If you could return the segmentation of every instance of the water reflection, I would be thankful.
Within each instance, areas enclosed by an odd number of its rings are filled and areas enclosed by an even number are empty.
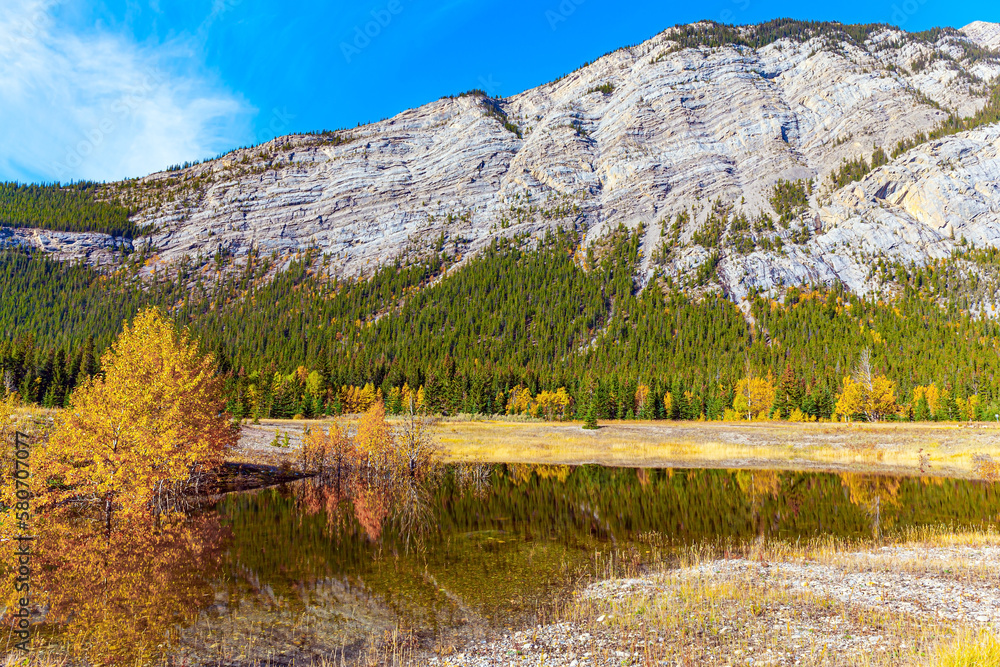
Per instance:
[[[104,636],[107,650],[149,650],[171,638],[175,654],[241,661],[316,656],[363,643],[368,637],[399,627],[421,633],[530,622],[589,577],[606,574],[608,563],[640,563],[651,554],[698,544],[729,544],[763,538],[792,539],[826,535],[882,539],[907,528],[921,525],[994,526],[1000,519],[1000,496],[992,484],[957,480],[761,471],[615,469],[593,466],[470,465],[433,469],[388,480],[334,466],[295,484],[227,496],[211,511],[180,518],[175,515],[132,525],[109,536],[91,521],[51,527],[40,550],[47,554],[48,624],[65,640],[89,642]],[[162,628],[176,629],[165,639]]]
[[[215,512],[197,516],[136,514],[107,517],[97,511],[55,513],[38,527],[33,586],[45,593],[40,640],[53,640],[95,664],[148,663],[161,653],[161,649],[177,636],[178,624],[191,621],[213,601],[213,582],[217,580],[227,533]]]
[[[890,508],[898,508],[900,504],[898,495],[901,484],[901,478],[868,474],[850,473],[843,473],[841,477],[842,484],[849,492],[850,502],[864,510],[871,523],[872,536],[877,540],[882,534],[883,528],[891,528],[896,516],[890,512],[886,513],[887,524],[883,526],[883,507]]]
[[[387,489],[317,478],[279,489],[228,497],[218,509],[234,533],[229,561],[268,585],[277,599],[290,599],[313,581],[338,581],[342,591],[364,591],[370,601],[367,617],[356,621],[345,593],[327,595],[322,604],[341,610],[336,633],[330,627],[319,633],[345,641],[364,636],[385,613],[404,627],[432,632],[450,626],[527,622],[586,578],[603,572],[611,555],[633,554],[640,562],[651,550],[666,553],[686,545],[748,541],[760,537],[791,539],[824,535],[858,538],[889,535],[907,527],[944,524],[975,526],[995,525],[1000,511],[1000,499],[991,484],[952,480],[762,471],[611,469],[595,466],[452,466],[411,485]]]

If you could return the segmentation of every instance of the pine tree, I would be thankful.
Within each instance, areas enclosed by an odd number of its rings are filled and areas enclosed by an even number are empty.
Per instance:
[[[594,401],[591,401],[586,410],[583,429],[594,430],[599,428],[597,418],[597,408]]]

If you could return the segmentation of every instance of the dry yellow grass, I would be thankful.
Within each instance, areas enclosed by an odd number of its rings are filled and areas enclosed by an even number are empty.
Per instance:
[[[605,422],[597,431],[582,430],[580,422],[443,421],[435,431],[449,461],[471,461],[562,464],[596,463],[615,466],[662,466],[761,467],[781,469],[843,470],[850,469],[969,477],[977,474],[976,456],[987,455],[1000,460],[1000,429],[988,424],[862,424],[750,422]]]
[[[467,420],[448,418],[439,421],[433,430],[445,458],[451,462],[490,462],[556,464],[597,464],[626,467],[675,467],[764,468],[794,470],[839,471],[846,470],[959,477],[980,477],[992,470],[1000,470],[1000,427],[990,423],[851,423],[603,421],[598,430],[584,430],[581,422],[548,422],[508,418]],[[293,456],[304,429],[326,426],[330,419],[291,420],[266,418],[256,425],[244,421],[244,436],[255,432],[258,440],[273,438],[274,431],[291,435],[293,448],[271,451],[278,459]],[[22,421],[33,422],[34,431],[43,431],[59,411],[20,408]],[[261,451],[236,451],[231,460],[255,463]],[[347,416],[339,420],[349,426],[357,417]]]
[[[921,654],[933,649],[951,631],[942,624],[930,620],[848,605],[804,590],[790,591],[764,587],[747,580],[716,584],[703,580],[692,580],[652,594],[629,595],[617,600],[583,600],[564,617],[593,636],[610,638],[608,649],[640,649],[643,664],[671,664],[696,665],[749,663],[748,657],[769,664],[829,665],[885,667],[907,664],[922,664]],[[878,636],[878,650],[869,650],[869,639]],[[610,660],[597,664],[616,664]]]
[[[940,647],[931,664],[934,667],[1000,667],[1000,640],[995,636],[987,632],[974,633],[966,632],[958,636],[953,643]]]

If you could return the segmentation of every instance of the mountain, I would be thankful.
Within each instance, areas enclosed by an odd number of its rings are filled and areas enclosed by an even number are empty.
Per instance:
[[[656,275],[683,282],[711,260],[719,288],[734,301],[754,290],[781,292],[784,285],[841,283],[860,295],[880,288],[869,276],[873,260],[921,264],[951,255],[964,241],[978,247],[996,245],[1000,236],[1000,168],[997,119],[1000,55],[994,49],[1000,25],[977,22],[964,28],[911,33],[883,25],[850,26],[782,20],[756,26],[732,27],[707,22],[671,28],[642,43],[615,51],[553,82],[506,99],[490,98],[477,91],[433,102],[377,123],[319,135],[290,135],[200,164],[105,186],[104,195],[130,206],[136,226],[150,226],[155,256],[146,271],[174,265],[184,256],[207,258],[220,250],[238,262],[253,249],[287,258],[313,245],[331,256],[337,276],[363,276],[396,259],[421,257],[442,240],[464,257],[474,256],[499,236],[538,235],[559,225],[581,230],[585,247],[620,224],[644,230],[636,281],[641,287]],[[41,247],[63,258],[89,257],[93,263],[113,262],[111,238],[99,234],[18,229],[0,242]],[[797,203],[777,201],[778,181],[793,183],[783,191]]]
[[[995,51],[1000,50],[1000,24],[980,21],[975,21],[960,29],[964,34],[981,47]]]
[[[727,26],[709,22],[671,28],[640,44],[614,51],[546,85],[501,100],[473,90],[355,129],[289,136],[122,183],[0,187],[0,366],[5,389],[46,405],[64,405],[71,389],[96,368],[99,353],[138,309],[155,305],[186,326],[219,358],[233,414],[267,417],[349,412],[382,391],[390,410],[401,410],[406,391],[422,386],[427,408],[444,414],[520,411],[565,387],[575,415],[717,418],[734,408],[735,391],[746,375],[777,379],[779,413],[831,417],[845,376],[868,349],[873,369],[895,383],[901,418],[991,418],[1000,408],[1000,64],[989,23],[911,33],[892,27],[778,20],[755,26]]]

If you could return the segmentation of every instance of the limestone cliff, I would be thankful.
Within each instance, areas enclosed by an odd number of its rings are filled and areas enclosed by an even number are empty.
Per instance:
[[[502,100],[475,93],[438,100],[380,122],[324,135],[290,135],[195,166],[109,185],[106,192],[136,208],[136,221],[153,225],[151,270],[189,257],[208,257],[221,248],[237,263],[253,248],[283,257],[313,246],[330,255],[337,274],[356,277],[398,257],[416,257],[442,240],[468,258],[499,235],[538,235],[557,225],[578,227],[588,244],[620,224],[645,227],[639,286],[658,275],[681,280],[712,259],[720,287],[736,300],[754,288],[768,290],[803,282],[840,281],[859,293],[878,288],[869,272],[873,257],[920,263],[949,254],[960,243],[1000,245],[1000,126],[989,125],[929,142],[919,140],[949,118],[971,116],[984,107],[1000,80],[999,25],[978,22],[963,28],[916,35],[885,26],[858,32],[831,26],[774,40],[761,39],[758,27],[739,28],[730,44],[691,44],[691,36],[714,29],[710,23],[670,29],[636,46],[618,50],[553,82]],[[115,241],[98,235],[54,234],[19,230],[0,239],[0,245],[28,245],[98,263],[115,262]],[[845,163],[913,139],[914,147],[855,182],[835,188],[830,177]],[[808,204],[789,224],[767,225],[780,217],[770,201],[778,179],[812,181]],[[695,242],[714,212],[724,209],[726,217],[752,220],[750,245],[731,243],[733,232],[724,232],[715,248]]]

